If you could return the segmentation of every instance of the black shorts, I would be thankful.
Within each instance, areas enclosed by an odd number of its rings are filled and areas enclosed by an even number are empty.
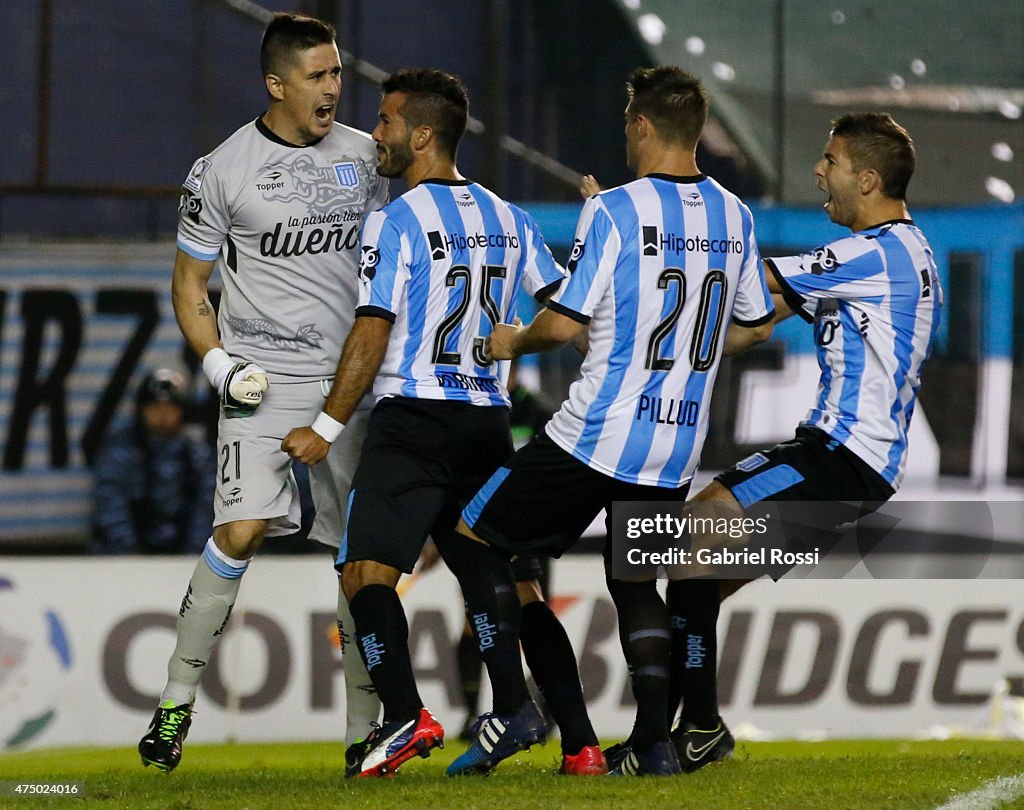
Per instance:
[[[395,397],[383,400],[372,411],[360,462],[354,475],[350,496],[348,524],[337,558],[337,569],[347,562],[372,560],[411,574],[428,535],[433,535],[436,541],[453,532],[460,511],[500,464],[512,454],[507,408],[472,405],[468,403]]]
[[[892,497],[895,491],[877,472],[855,454],[823,431],[810,427],[799,427],[793,439],[747,457],[714,479],[727,487],[744,508],[760,502],[783,501],[802,502],[800,524],[817,526],[819,531],[799,538],[787,537],[787,551],[813,550],[828,554],[843,540],[843,534],[837,528],[876,510]],[[794,566],[772,566],[771,577],[777,580]],[[813,504],[821,504],[820,508],[812,509]]]
[[[511,555],[543,555],[557,557],[574,544],[602,510],[607,510],[606,527],[610,521],[611,509],[613,501],[685,501],[690,484],[674,489],[628,483],[594,470],[557,445],[542,431],[496,471],[463,511],[463,518],[469,527],[493,546]]]
[[[744,508],[762,501],[854,502],[880,505],[893,496],[894,490],[879,474],[855,454],[823,431],[810,427],[798,427],[794,439],[749,456],[714,478],[727,488]]]

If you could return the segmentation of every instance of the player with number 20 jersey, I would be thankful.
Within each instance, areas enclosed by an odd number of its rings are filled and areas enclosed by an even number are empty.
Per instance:
[[[577,539],[594,517],[614,500],[684,500],[708,429],[708,405],[730,322],[752,333],[774,315],[748,208],[738,198],[704,175],[683,176],[651,174],[589,198],[581,212],[567,269],[571,275],[547,303],[548,314],[589,326],[589,345],[580,376],[546,429],[491,478],[462,514],[467,526],[494,544],[519,554],[560,553]]]
[[[588,199],[579,221],[569,268],[573,275],[548,305],[552,310],[590,324],[590,349],[582,369],[582,378],[572,385],[568,398],[546,430],[554,443],[594,469],[628,483],[677,488],[689,481],[696,469],[708,425],[708,408],[729,321],[752,327],[771,320],[772,305],[761,268],[751,213],[741,200],[710,178],[649,175]]]
[[[755,241],[752,217],[744,203],[698,170],[695,150],[707,115],[707,99],[698,79],[675,66],[635,70],[630,79],[625,131],[627,163],[638,175],[635,181],[589,197],[581,214],[568,264],[570,276],[529,327],[498,325],[488,345],[493,356],[510,359],[563,344],[590,328],[581,377],[545,430],[495,472],[462,513],[458,530],[511,554],[562,554],[604,509],[610,537],[612,504],[624,501],[685,501],[708,427],[708,406],[720,358],[768,338],[774,312]],[[637,712],[629,755],[614,762],[605,751],[612,774],[673,775],[682,767],[669,740],[666,712],[672,635],[666,605],[656,588],[653,572],[639,570],[618,576],[606,542],[606,578],[618,616],[623,651],[630,666]]]

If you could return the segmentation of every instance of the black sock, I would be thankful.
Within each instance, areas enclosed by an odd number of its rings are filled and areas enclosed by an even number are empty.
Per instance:
[[[620,646],[627,668],[627,673],[629,680],[631,690],[633,681],[633,668],[629,661],[627,635],[623,621],[617,615],[617,634]],[[634,725],[629,734],[623,743],[631,746],[635,733],[636,721],[634,718]],[[606,584],[610,582],[606,576]]]
[[[597,745],[598,741],[587,712],[575,656],[564,627],[545,602],[537,601],[523,606],[521,631],[522,647],[528,666],[561,733],[562,754],[575,755],[585,746]]]
[[[520,658],[519,635],[521,610],[510,563],[489,546],[453,532],[434,534],[435,543],[443,558],[458,580],[466,602],[466,614],[477,641],[481,657],[487,669],[492,688],[494,713],[498,715],[516,714],[530,698]]]
[[[720,605],[718,581],[707,579],[689,579],[669,583],[667,593],[673,629],[672,680],[677,684],[682,700],[681,722],[688,722],[701,729],[714,728],[719,714],[717,695],[717,622]]]
[[[672,729],[679,714],[685,688],[685,672],[678,652],[686,649],[686,617],[680,614],[679,597],[673,598],[674,591],[673,586],[680,584],[676,582],[669,582],[666,592],[666,600],[669,611],[672,651],[670,662],[670,675],[667,714],[668,726]]]
[[[676,623],[677,617],[673,613],[670,617],[671,627],[671,639],[672,651],[670,665],[670,673],[666,719],[671,730],[680,714],[680,708],[685,687],[683,681],[683,669],[678,660],[677,650],[685,648],[685,639],[680,627]]]
[[[384,722],[403,721],[417,718],[423,705],[417,690],[408,645],[408,625],[402,605],[394,588],[379,583],[362,587],[349,604],[356,626],[355,638],[369,675],[384,707]]]
[[[655,581],[643,582],[624,582],[608,578],[608,587],[617,609],[620,627],[620,635],[630,670],[633,692],[637,702],[637,713],[632,735],[633,747],[642,750],[668,739],[667,710],[671,644],[667,609],[657,590]]]
[[[474,718],[478,715],[478,708],[482,669],[482,663],[478,649],[478,642],[472,633],[463,633],[459,639],[457,647],[457,662],[460,687],[469,717]]]

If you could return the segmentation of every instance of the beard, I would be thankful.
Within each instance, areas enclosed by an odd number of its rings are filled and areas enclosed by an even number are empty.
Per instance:
[[[382,176],[390,178],[401,177],[413,162],[414,158],[408,143],[399,143],[388,146],[384,156],[377,165],[377,173]]]

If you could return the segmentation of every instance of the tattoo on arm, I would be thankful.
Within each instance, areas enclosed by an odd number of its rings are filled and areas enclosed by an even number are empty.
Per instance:
[[[198,304],[197,311],[198,315],[202,317],[206,317],[210,315],[210,309],[208,304],[206,301],[202,301]]]

